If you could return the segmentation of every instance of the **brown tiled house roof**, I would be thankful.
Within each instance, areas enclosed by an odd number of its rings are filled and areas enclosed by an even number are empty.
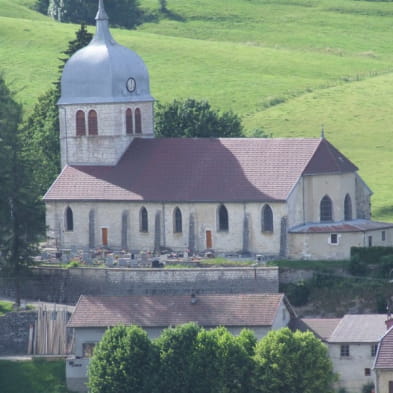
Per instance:
[[[381,369],[393,369],[393,327],[391,327],[382,338],[380,342],[374,365],[374,368]]]
[[[237,294],[235,295],[198,295],[194,299],[190,296],[81,296],[67,326],[76,328],[91,327],[108,327],[120,324],[129,325],[133,324],[143,327],[164,327],[173,326],[190,322],[196,322],[202,326],[230,326],[235,327],[272,326],[280,305],[285,299],[283,294]]]
[[[300,331],[309,330],[313,332],[316,336],[323,340],[327,340],[333,332],[337,326],[341,319],[339,318],[304,318],[300,320],[296,326]]]
[[[154,201],[195,202],[216,202],[267,201],[285,201],[301,176],[319,173],[340,173],[357,171],[356,167],[324,139],[246,138],[223,139],[205,138],[195,139],[183,138],[142,139],[138,138],[133,141],[116,166],[66,166],[44,197],[45,201],[56,200]]]

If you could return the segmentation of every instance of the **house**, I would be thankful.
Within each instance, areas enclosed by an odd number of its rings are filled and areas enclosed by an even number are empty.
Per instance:
[[[372,370],[380,339],[386,331],[385,321],[387,315],[379,314],[370,314],[356,315],[348,314],[340,319],[302,319],[303,328],[314,332],[328,347],[329,356],[332,361],[334,370],[338,375],[337,385],[341,388],[345,388],[349,393],[356,393],[361,392],[364,385],[374,382],[374,377],[371,371]]]
[[[134,52],[116,43],[109,30],[108,18],[101,0],[96,19],[96,32],[91,42],[72,56],[65,65],[61,81],[61,96],[58,102],[62,171],[44,196],[48,234],[60,249],[92,249],[104,247],[135,252],[165,249],[198,251],[213,249],[218,253],[243,253],[306,259],[348,259],[351,246],[385,246],[393,244],[393,224],[370,221],[370,201],[371,191],[358,174],[357,167],[324,138],[202,138],[198,139],[176,138],[154,138],[154,99],[150,94],[149,75],[143,60]]]
[[[393,320],[390,316],[386,322],[386,324],[388,329],[381,339],[380,341],[373,368],[375,373],[375,393],[393,393]]]
[[[226,327],[232,334],[237,335],[244,328],[251,329],[259,340],[269,331],[279,329],[288,325],[295,316],[294,312],[283,294],[249,294],[221,295],[163,296],[126,296],[122,297],[110,296],[81,296],[67,325],[68,328],[73,328],[75,337],[74,356],[67,359],[66,366],[67,385],[70,390],[77,391],[86,391],[87,374],[87,367],[95,345],[99,341],[108,327],[119,325],[138,325],[144,329],[151,339],[157,338],[165,328],[191,322],[195,322],[207,329],[222,326]]]

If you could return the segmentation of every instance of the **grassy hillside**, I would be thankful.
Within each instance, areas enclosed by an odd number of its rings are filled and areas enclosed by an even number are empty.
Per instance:
[[[393,220],[393,200],[389,192],[393,185],[391,174],[392,131],[393,79],[393,2],[346,0],[181,0],[168,0],[168,14],[158,14],[158,0],[141,0],[141,5],[159,17],[155,22],[145,24],[136,31],[113,29],[112,33],[118,42],[135,50],[143,57],[150,71],[152,95],[163,103],[178,98],[194,97],[208,99],[213,106],[226,110],[231,109],[242,116],[249,135],[254,135],[257,128],[275,136],[319,136],[322,123],[328,138],[359,166],[361,175],[374,191],[374,218]],[[59,55],[73,36],[77,26],[57,23],[30,10],[33,0],[0,0],[0,68],[26,108],[28,113],[39,94],[45,91],[56,78]]]

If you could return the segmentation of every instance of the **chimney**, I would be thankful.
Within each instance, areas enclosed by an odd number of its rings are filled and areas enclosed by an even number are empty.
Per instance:
[[[393,319],[389,313],[388,318],[385,322],[386,326],[388,330],[393,326]]]
[[[197,298],[194,292],[193,294],[192,292],[191,297],[191,304],[196,304],[197,300]]]

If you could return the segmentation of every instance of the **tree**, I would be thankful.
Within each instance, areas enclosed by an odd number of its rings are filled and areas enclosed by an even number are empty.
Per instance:
[[[39,235],[43,232],[44,224],[40,217],[42,213],[42,205],[40,201],[40,196],[34,184],[32,173],[33,164],[27,151],[22,136],[20,125],[22,117],[22,107],[14,99],[12,94],[6,85],[4,80],[0,75],[0,182],[1,186],[0,203],[0,266],[2,271],[15,281],[15,297],[16,305],[20,306],[20,288],[22,279],[33,262],[32,257],[36,254]]]
[[[92,34],[88,32],[85,25],[81,25],[79,29],[75,34],[76,38],[68,43],[68,48],[62,53],[67,56],[60,58],[62,63],[59,67],[59,76],[53,87],[39,97],[37,102],[34,107],[32,113],[25,122],[23,127],[25,142],[28,147],[29,154],[34,162],[33,169],[33,176],[35,183],[40,195],[44,194],[52,183],[60,171],[59,117],[58,113],[57,102],[60,97],[60,83],[62,71],[67,60],[79,49],[87,45],[92,38]]]
[[[38,11],[48,15],[59,21],[67,23],[85,23],[89,25],[95,24],[95,18],[97,11],[97,0],[37,0],[34,7]],[[105,5],[109,15],[112,24],[130,29],[132,29],[142,23],[144,14],[139,5],[139,0],[117,0],[115,1],[108,1]]]
[[[201,327],[194,323],[189,323],[175,328],[165,329],[157,342],[160,354],[160,362],[158,374],[159,385],[158,392],[187,393],[193,392],[196,385],[200,382],[197,377],[193,372],[193,355],[195,348],[197,337]]]
[[[243,129],[240,118],[232,112],[225,112],[221,114],[217,111],[211,108],[210,104],[206,101],[199,101],[189,98],[183,101],[175,100],[171,103],[167,104],[157,104],[156,120],[156,135],[160,137],[243,137]]]
[[[118,326],[107,330],[101,341],[96,347],[88,369],[89,381],[88,385],[90,393],[132,393],[136,392],[141,393],[150,393],[155,385],[155,380],[154,376],[157,368],[158,353],[144,330],[135,326]]]
[[[334,375],[332,369],[332,365],[328,355],[326,346],[310,332],[303,332],[297,331],[293,333],[287,328],[270,332],[264,338],[257,343],[254,360],[255,360],[255,366],[253,379],[255,392],[260,393],[279,393],[283,392],[290,393],[327,393],[332,392],[332,384],[334,380]]]

